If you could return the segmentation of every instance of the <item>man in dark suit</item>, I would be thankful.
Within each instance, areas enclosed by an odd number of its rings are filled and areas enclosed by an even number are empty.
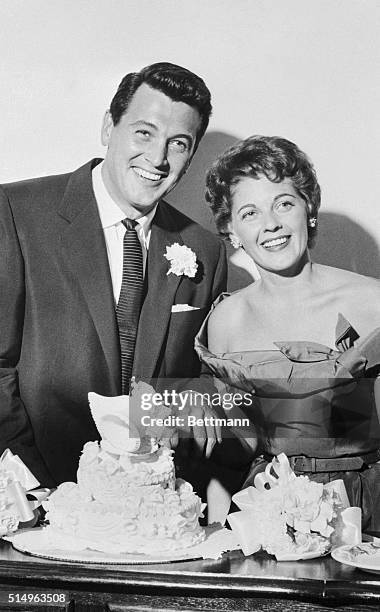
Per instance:
[[[131,220],[140,245],[145,285],[133,347],[133,374],[138,378],[189,378],[199,376],[200,365],[193,349],[194,338],[213,300],[225,288],[226,268],[224,248],[218,238],[166,203],[162,199],[177,183],[185,172],[207,127],[211,109],[209,91],[201,79],[184,68],[170,64],[159,63],[127,75],[121,83],[105,116],[102,129],[102,143],[108,147],[104,160],[95,159],[72,173],[35,179],[4,185],[0,192],[0,452],[8,447],[24,461],[44,486],[53,486],[67,480],[75,480],[79,455],[84,443],[99,438],[88,408],[87,394],[90,390],[110,397],[126,392],[122,385],[121,337],[116,310],[124,281],[123,243],[126,233],[125,218]],[[195,276],[172,273],[165,255],[167,248],[176,243],[189,248],[196,255],[197,269]]]

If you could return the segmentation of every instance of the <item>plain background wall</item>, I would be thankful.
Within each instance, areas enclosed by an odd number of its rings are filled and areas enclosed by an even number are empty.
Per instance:
[[[205,225],[214,227],[203,201],[205,169],[219,152],[238,139],[257,133],[284,136],[297,143],[314,161],[322,188],[323,197],[319,239],[313,255],[316,260],[374,276],[380,276],[379,256],[380,234],[380,47],[378,43],[380,16],[380,0],[0,0],[0,74],[1,82],[0,115],[1,153],[0,182],[72,170],[89,159],[103,153],[99,138],[102,116],[122,76],[152,62],[167,61],[181,64],[202,75],[213,94],[214,113],[209,130],[186,177],[168,199]],[[232,287],[247,282],[246,273],[232,266]]]

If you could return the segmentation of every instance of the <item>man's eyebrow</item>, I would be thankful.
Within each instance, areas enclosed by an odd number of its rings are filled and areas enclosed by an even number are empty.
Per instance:
[[[134,126],[142,126],[149,127],[155,130],[158,130],[157,126],[153,123],[145,120],[137,120],[129,125]],[[193,142],[193,138],[190,134],[186,133],[180,133],[174,135],[170,137],[170,141],[171,140],[178,138],[183,138],[187,140],[191,143]]]
[[[149,127],[153,129],[157,130],[157,126],[153,123],[143,120],[138,120],[132,123],[131,122],[131,126],[144,126]]]

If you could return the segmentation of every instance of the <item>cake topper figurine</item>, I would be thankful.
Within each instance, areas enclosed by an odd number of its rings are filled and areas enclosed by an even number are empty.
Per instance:
[[[124,395],[115,397],[106,397],[91,391],[88,395],[91,413],[102,440],[101,445],[103,449],[115,454],[122,455],[138,452],[141,446],[141,436],[137,425],[133,423],[130,418],[129,401],[129,396]]]
[[[124,455],[136,454],[141,455],[154,453],[161,446],[167,446],[171,449],[171,442],[176,431],[175,418],[173,414],[173,407],[164,403],[162,397],[160,402],[156,399],[159,395],[151,385],[142,381],[136,382],[134,377],[131,381],[130,394],[112,397],[105,397],[91,391],[88,395],[91,413],[96,426],[102,439],[101,448],[113,454]],[[150,402],[148,407],[145,405],[149,398]]]

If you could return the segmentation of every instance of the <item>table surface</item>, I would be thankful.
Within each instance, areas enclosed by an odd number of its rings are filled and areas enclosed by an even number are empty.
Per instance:
[[[24,588],[31,586],[43,588],[53,584],[57,587],[64,584],[66,588],[83,588],[90,590],[100,583],[104,590],[124,592],[129,589],[143,589],[144,593],[162,593],[169,589],[171,593],[175,591],[192,595],[231,597],[241,596],[248,597],[270,595],[303,598],[332,603],[339,597],[339,601],[375,603],[380,607],[380,575],[372,574],[338,563],[329,556],[312,560],[292,562],[278,562],[264,552],[245,557],[240,550],[224,554],[220,560],[200,560],[148,565],[114,565],[59,562],[36,557],[18,552],[7,542],[0,540],[0,586],[18,583]]]

